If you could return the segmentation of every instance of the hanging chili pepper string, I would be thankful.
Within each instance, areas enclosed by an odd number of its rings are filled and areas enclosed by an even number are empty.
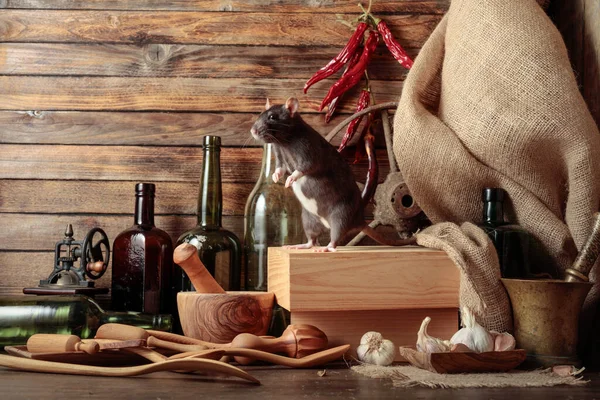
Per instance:
[[[364,34],[368,27],[368,24],[364,22],[360,22],[357,27],[354,33],[346,45],[337,56],[333,58],[330,62],[315,73],[306,83],[303,90],[306,94],[309,87],[333,74],[343,67],[351,58],[359,47],[363,40]]]
[[[364,117],[360,116],[352,121],[348,126],[338,150],[339,153],[345,149],[357,130],[359,125],[363,118]],[[369,88],[367,82],[367,88],[362,90],[359,98],[355,112],[359,112],[369,106],[371,96],[371,92]]]
[[[322,102],[319,108],[319,112],[335,98],[338,97],[358,83],[362,77],[365,70],[379,42],[380,34],[376,31],[370,31],[362,53],[359,60],[353,68],[349,70],[345,77],[341,78],[332,85]]]
[[[343,78],[347,74],[350,69],[358,62],[362,53],[362,49],[358,49],[353,56],[348,62],[342,76]],[[338,103],[341,96],[338,96],[332,100],[328,107],[328,110],[326,114],[325,119],[326,123],[328,123],[336,109]]]

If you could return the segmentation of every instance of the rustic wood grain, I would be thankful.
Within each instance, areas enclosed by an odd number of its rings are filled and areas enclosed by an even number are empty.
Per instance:
[[[81,10],[141,10],[164,11],[194,11],[198,12],[211,11],[244,12],[298,12],[321,13],[360,13],[356,1],[350,0],[345,1],[333,0],[327,0],[315,2],[307,2],[303,0],[287,0],[283,2],[276,0],[264,0],[259,2],[239,0],[88,0],[3,0],[0,4],[0,8],[29,9],[58,9]],[[450,0],[379,0],[373,3],[372,13],[415,13],[422,14],[433,13],[438,14],[443,13],[449,8]]]
[[[120,214],[131,215],[132,222],[135,202],[134,193],[135,182],[119,181],[93,181],[17,180],[0,180],[0,212],[18,213],[25,210],[29,213],[72,214]],[[197,211],[197,203],[199,184],[197,180],[193,182],[156,182],[155,214],[195,215]],[[222,187],[223,195],[223,214],[243,216],[246,201],[253,188],[254,183],[224,183]],[[99,198],[102,201],[92,201]]]
[[[0,233],[0,250],[53,250],[57,241],[63,239],[65,228],[70,222],[73,226],[75,239],[82,240],[89,230],[95,227],[100,227],[105,231],[112,245],[113,241],[119,233],[133,225],[131,216],[117,215],[72,215],[64,214],[58,215],[40,214],[0,213],[0,224],[3,228]],[[157,216],[155,220],[156,226],[166,231],[174,242],[184,232],[195,226],[197,220],[195,216],[174,216]],[[238,216],[223,217],[223,227],[232,231],[239,237],[243,237],[243,216]]]
[[[260,143],[251,138],[249,130],[261,111],[253,113],[194,113],[134,112],[22,111],[0,111],[0,143],[29,144],[71,144],[104,145],[183,146],[197,147],[202,145],[203,136],[208,135],[221,136],[223,146],[259,147]],[[340,113],[332,119],[329,124],[325,123],[323,114],[302,114],[304,120],[325,137],[338,123],[349,115]],[[376,147],[385,148],[384,135],[376,134]],[[336,146],[340,144],[343,134],[340,133],[330,142]],[[357,99],[348,97],[348,101],[353,102]]]
[[[256,46],[250,47],[165,44],[132,45],[122,44],[6,43],[0,43],[0,74],[11,75],[54,75],[156,77],[233,78],[306,79],[330,61],[343,47],[342,43],[336,47],[274,47]],[[369,77],[375,80],[403,80],[408,72],[391,55],[382,45],[369,64]],[[409,56],[416,57],[419,49],[408,49]]]
[[[259,336],[267,334],[271,320],[274,302],[275,299],[273,293],[256,292],[250,292],[238,294],[233,293],[215,294],[188,292],[177,294],[177,303],[184,334],[188,337],[214,343],[230,343],[239,333],[249,333]]]
[[[351,21],[356,18],[358,13],[344,15],[328,14],[270,13],[190,12],[165,11],[158,13],[153,12],[113,11],[58,11],[33,12],[29,10],[5,10],[0,15],[0,25],[4,41],[17,42],[100,42],[145,44],[150,43],[161,43],[231,45],[310,46],[344,46],[353,30],[337,20]],[[407,14],[386,16],[386,21],[401,44],[407,48],[420,48],[440,20],[441,15]]]
[[[199,181],[202,162],[202,149],[197,147],[85,146],[76,146],[58,145],[54,146],[5,144],[0,147],[0,179],[19,179],[116,181],[191,182],[195,183]],[[223,182],[255,183],[260,171],[262,156],[262,148],[223,148],[221,152],[221,173]],[[390,169],[385,150],[377,150],[376,154],[379,161],[380,180],[382,182]],[[365,160],[353,166],[356,181],[363,182],[366,176],[368,164]],[[353,160],[353,154],[349,154],[349,160]]]
[[[54,258],[54,251],[38,252],[12,252],[0,251],[0,262],[2,274],[2,282],[1,286],[4,288],[19,288],[21,295],[23,287],[37,287],[42,279],[47,279],[50,274],[53,270]],[[105,275],[99,279],[106,282]],[[58,235],[56,241],[61,240]],[[108,286],[110,286],[110,279],[108,279]],[[109,268],[105,274],[108,275]]]
[[[360,343],[361,337],[368,331],[380,332],[384,338],[391,340],[397,346],[415,346],[420,325],[423,319],[427,316],[432,317],[429,334],[437,338],[449,339],[458,329],[458,310],[454,308],[443,308],[439,309],[403,309],[391,310],[311,311],[291,312],[291,322],[295,324],[311,324],[319,327],[328,337],[330,346],[337,346],[343,344],[351,344],[349,356],[357,358],[356,349]],[[406,361],[397,353],[394,361]]]
[[[350,247],[340,246],[335,253],[318,253],[278,248],[270,248],[268,254],[268,290],[275,293],[280,305],[292,312],[319,311],[376,310],[458,307],[459,272],[451,259],[442,251],[413,246],[401,247]]]
[[[238,79],[152,78],[97,77],[49,77],[27,76],[0,76],[0,110],[84,110],[97,111],[104,110],[123,111],[127,110],[144,111],[154,110],[161,111],[205,111],[258,113],[264,110],[265,100],[268,96],[274,103],[283,103],[289,96],[296,96],[300,100],[301,112],[316,112],[321,102],[335,80],[324,80],[313,86],[307,95],[301,94],[305,80]],[[371,87],[379,103],[398,100],[402,89],[402,82],[371,81]],[[343,102],[338,109],[342,112],[352,113],[356,107],[354,102]],[[360,88],[358,84],[353,90],[347,93],[349,98],[356,98]]]

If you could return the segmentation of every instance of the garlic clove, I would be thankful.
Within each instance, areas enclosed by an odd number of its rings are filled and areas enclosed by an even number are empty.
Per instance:
[[[360,344],[357,348],[357,356],[359,360],[368,363],[383,366],[390,365],[394,360],[396,353],[396,348],[392,341],[383,338],[383,337],[380,333],[371,331],[364,334],[360,340]]]
[[[473,352],[470,348],[465,345],[461,343],[453,344],[450,351],[453,352]]]
[[[507,333],[500,333],[495,336],[494,341],[494,351],[507,351],[514,350],[516,346],[516,340],[511,334]]]
[[[451,345],[461,343],[465,345],[473,351],[478,353],[485,352],[494,351],[495,342],[493,335],[476,322],[474,315],[467,308],[463,308],[462,313],[464,327],[455,333],[450,340]]]
[[[450,351],[450,342],[442,340],[428,335],[427,330],[429,324],[431,320],[431,317],[426,317],[423,321],[417,335],[417,341],[416,346],[417,350],[423,352],[428,353],[445,352]]]

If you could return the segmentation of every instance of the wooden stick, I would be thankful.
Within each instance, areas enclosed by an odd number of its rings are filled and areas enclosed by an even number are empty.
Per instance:
[[[174,250],[173,261],[184,269],[188,277],[198,293],[226,293],[205,267],[198,256],[196,247],[188,243],[182,243]]]
[[[32,353],[42,353],[63,352],[82,351],[91,354],[97,353],[100,349],[98,342],[90,341],[82,342],[78,336],[74,335],[48,334],[34,334],[27,340],[27,350]]]

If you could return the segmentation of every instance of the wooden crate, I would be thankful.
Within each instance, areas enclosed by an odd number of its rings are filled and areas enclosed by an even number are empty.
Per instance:
[[[312,324],[323,330],[328,336],[332,346],[348,343],[352,345],[352,355],[362,335],[368,331],[379,331],[398,346],[415,346],[418,327],[425,316],[432,317],[429,333],[434,336],[447,339],[458,329],[458,304],[459,270],[444,252],[420,247],[377,247],[339,247],[336,253],[315,253],[311,251],[269,248],[268,277],[268,290],[274,292],[280,305],[291,312],[291,322]]]

